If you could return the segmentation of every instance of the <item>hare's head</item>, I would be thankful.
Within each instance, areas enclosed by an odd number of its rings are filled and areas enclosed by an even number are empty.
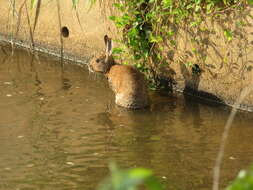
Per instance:
[[[112,56],[112,42],[111,38],[110,38],[106,35],[104,36],[105,48],[106,48],[104,53],[98,56],[96,56],[90,61],[89,65],[89,69],[93,72],[97,72],[106,73],[110,70],[111,66],[115,64],[114,60]]]

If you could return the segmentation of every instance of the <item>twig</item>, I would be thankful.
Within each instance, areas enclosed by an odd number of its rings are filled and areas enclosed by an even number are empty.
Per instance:
[[[213,179],[213,185],[212,190],[219,190],[219,186],[220,174],[221,167],[224,155],[225,149],[226,144],[230,129],[231,129],[232,125],[232,123],[239,107],[239,106],[244,99],[248,96],[253,89],[252,83],[251,85],[245,88],[244,88],[239,97],[234,105],[227,121],[223,132],[220,146],[218,154],[216,160],[214,168]]]
[[[33,35],[32,28],[29,15],[27,5],[27,3],[25,3],[26,14],[27,16],[27,20],[29,28],[30,37],[31,43],[31,51],[35,50],[34,49],[34,40]]]
[[[16,31],[15,36],[17,36],[20,28],[21,18],[22,14],[22,10],[26,2],[26,0],[24,0],[19,9],[18,16],[17,25],[16,23],[17,27]]]
[[[57,1],[57,5],[58,19],[59,29],[60,41],[61,47],[60,51],[61,59],[61,66],[63,70],[63,37],[61,33],[62,24],[61,21],[61,15],[60,4],[59,0],[55,0]]]
[[[13,9],[13,16],[14,14],[17,18],[18,16],[18,14],[15,8],[15,1],[9,0],[10,4]]]
[[[33,30],[33,35],[35,31],[35,30],[38,20],[39,17],[41,4],[41,0],[39,0],[37,1],[36,12],[34,21]]]
[[[235,7],[240,7],[242,4],[242,2],[238,2],[238,3],[234,5],[234,7],[232,6],[233,7],[229,6],[227,7],[222,10],[212,12],[206,15],[208,15],[213,16],[217,14],[220,14],[225,13],[229,11],[235,10],[236,8]]]
[[[12,15],[11,19],[12,17],[11,22],[11,41],[12,53],[13,56],[14,52],[14,47],[13,38],[14,38],[13,34],[14,20],[15,15],[16,11],[15,7],[15,0],[14,1],[10,0],[9,0],[11,8],[12,8]]]

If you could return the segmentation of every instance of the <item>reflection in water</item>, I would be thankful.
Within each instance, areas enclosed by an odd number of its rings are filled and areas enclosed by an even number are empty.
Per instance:
[[[229,112],[228,108],[207,105],[180,95],[165,97],[154,93],[150,93],[152,104],[148,110],[131,111],[115,106],[114,97],[103,76],[91,74],[84,68],[66,62],[63,69],[57,61],[41,56],[33,57],[22,51],[16,51],[12,57],[5,47],[5,54],[0,50],[0,156],[0,189],[94,189],[98,183],[108,172],[107,165],[112,160],[116,160],[122,167],[133,167],[137,166],[151,168],[160,179],[170,189],[210,189],[211,185],[212,169],[219,145],[221,135]],[[236,118],[231,131],[222,170],[222,180],[223,186],[231,180],[241,168],[247,167],[252,161],[253,152],[252,139],[253,130],[252,125],[253,117],[249,114],[239,113]]]

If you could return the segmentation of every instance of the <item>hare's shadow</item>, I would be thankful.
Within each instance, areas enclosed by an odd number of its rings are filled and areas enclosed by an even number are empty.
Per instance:
[[[205,91],[199,90],[199,86],[201,78],[201,75],[203,71],[199,66],[200,65],[194,64],[191,68],[191,73],[185,64],[181,63],[180,62],[180,66],[181,72],[185,81],[185,86],[183,92],[184,95],[188,95],[196,97],[202,99],[212,102],[220,104],[225,104],[225,103],[222,99],[211,93]]]

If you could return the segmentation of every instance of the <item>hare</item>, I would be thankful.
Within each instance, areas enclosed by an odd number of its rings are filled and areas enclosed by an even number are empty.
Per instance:
[[[89,64],[89,70],[93,72],[99,72],[105,74],[109,82],[111,88],[115,94],[115,101],[117,105],[127,108],[132,109],[139,109],[147,107],[149,104],[148,94],[146,85],[144,77],[142,73],[141,73],[135,68],[133,66],[117,64],[114,60],[112,54],[112,40],[105,34],[104,39],[106,50],[106,52],[99,56],[94,57]]]

